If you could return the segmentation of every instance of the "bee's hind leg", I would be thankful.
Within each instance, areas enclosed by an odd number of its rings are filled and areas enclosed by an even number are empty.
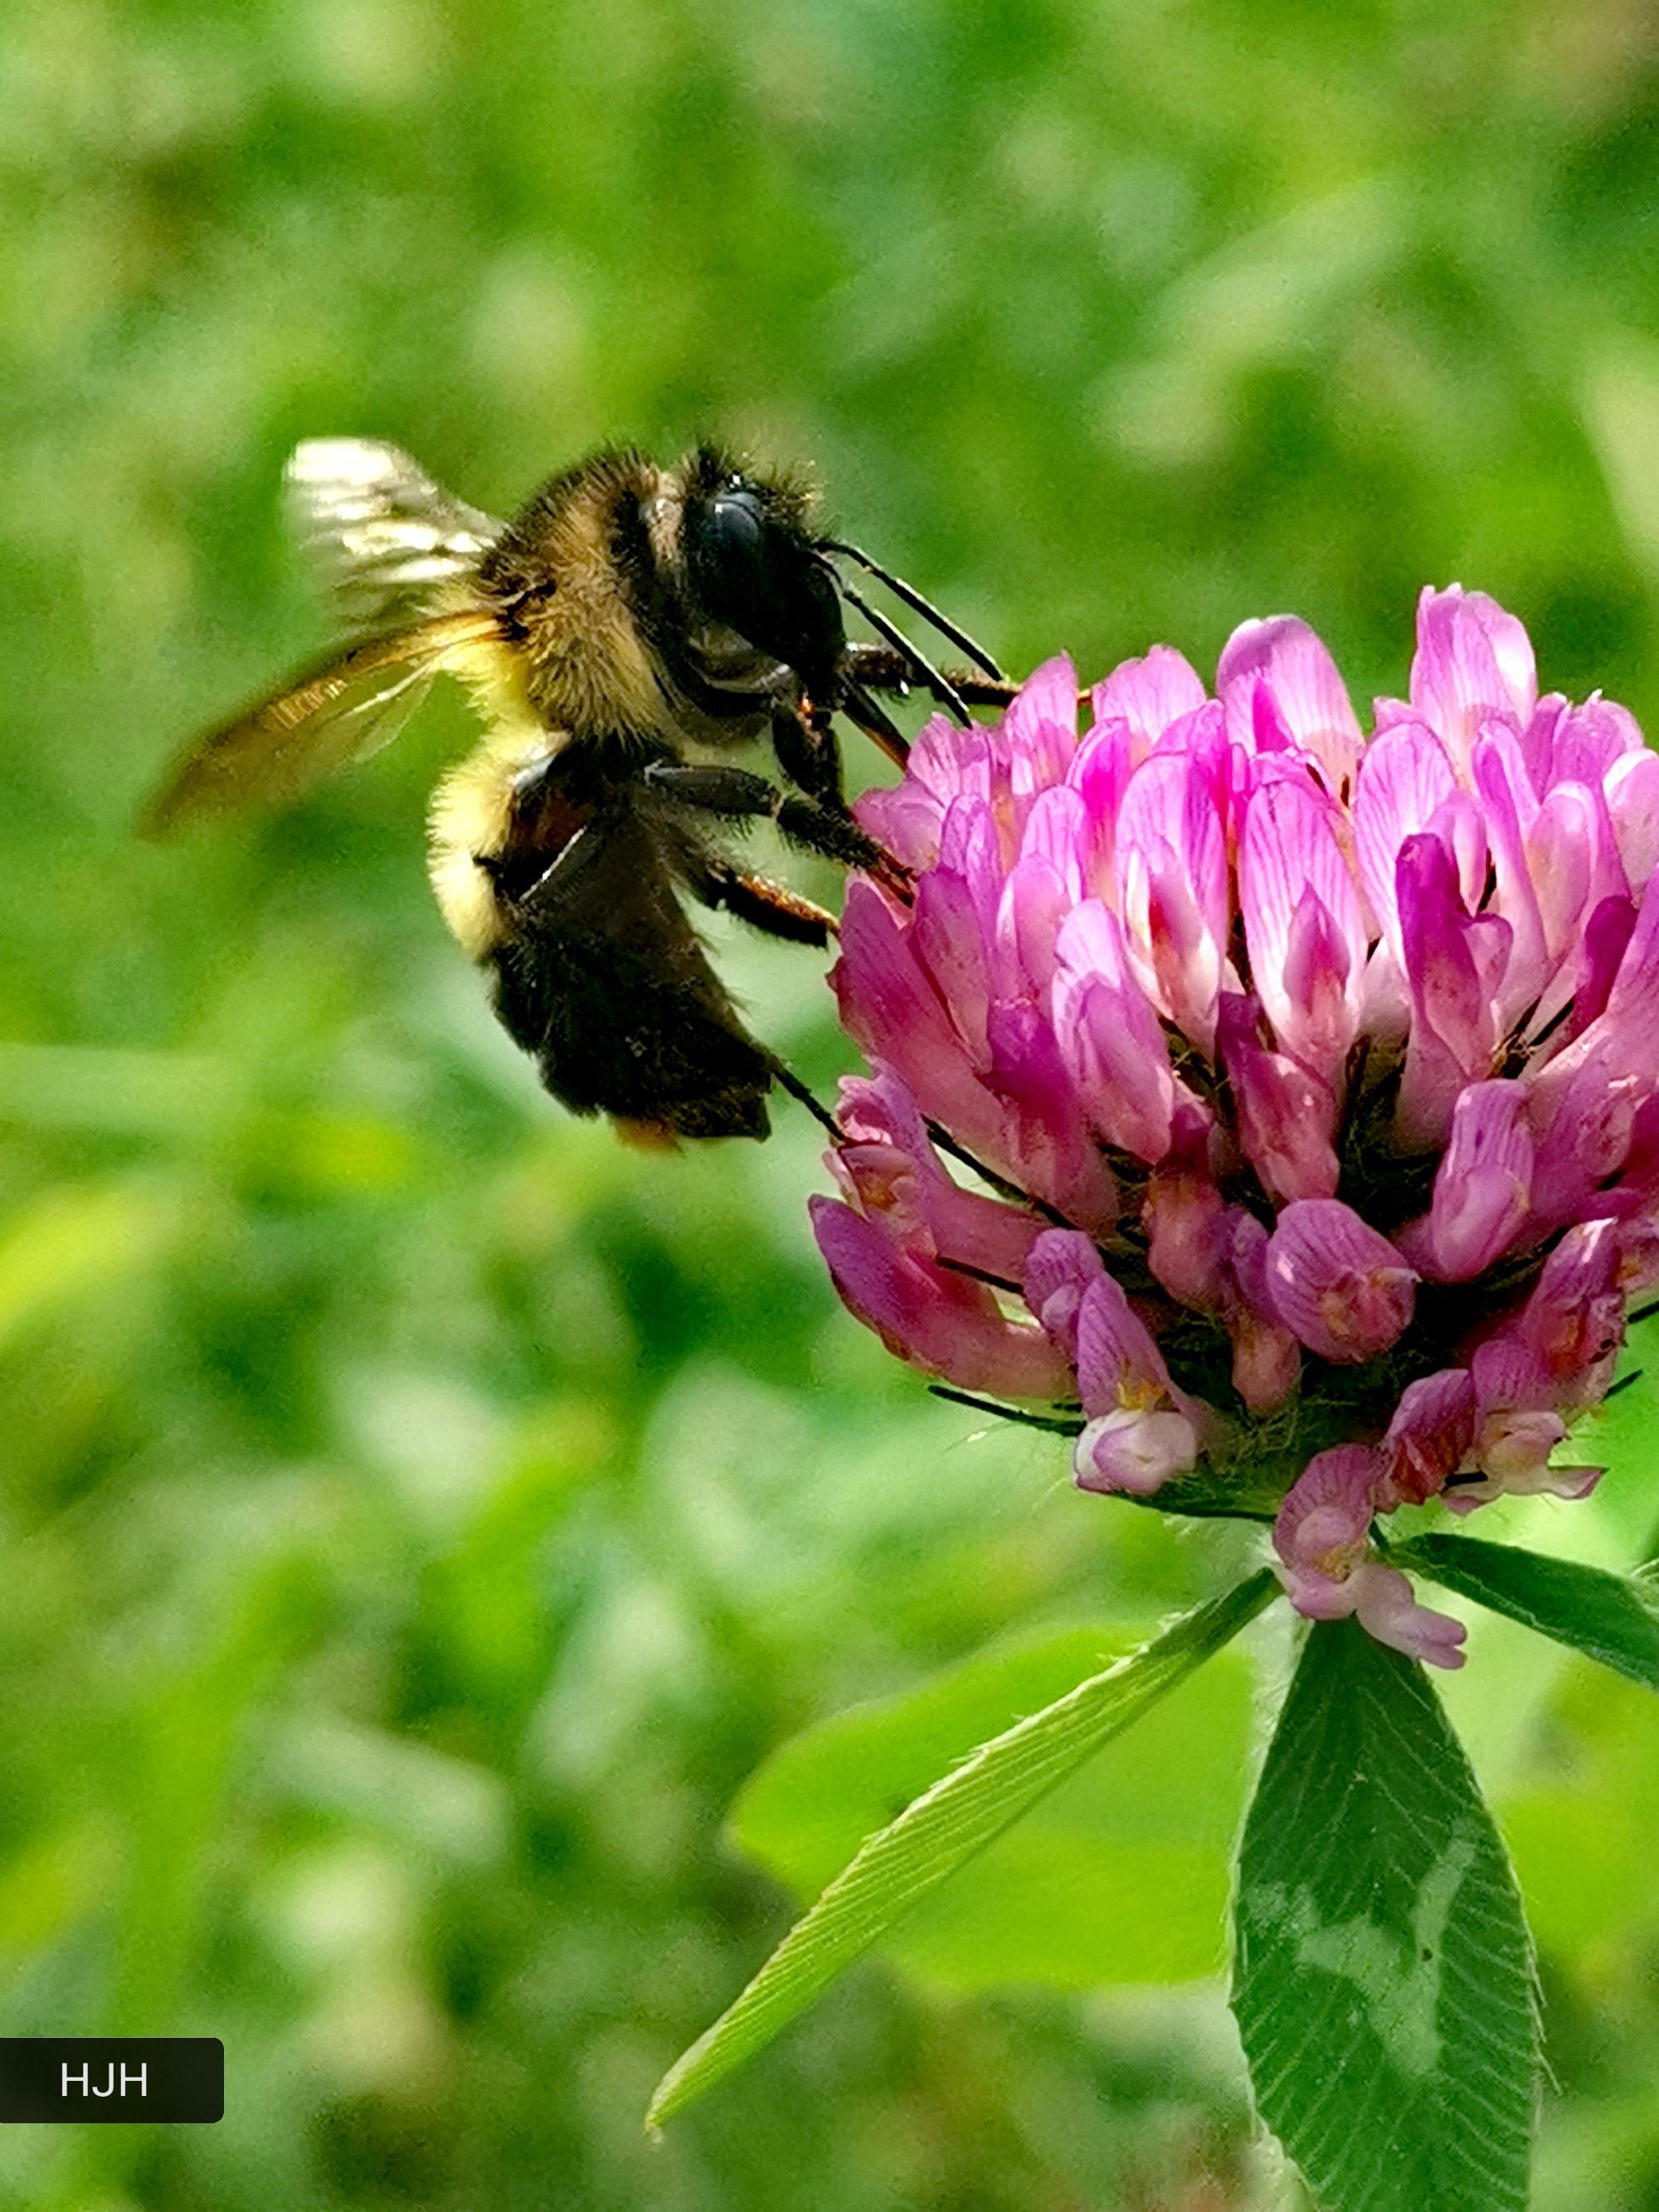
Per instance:
[[[829,911],[765,877],[740,869],[725,856],[704,855],[694,869],[688,871],[688,884],[694,896],[712,908],[723,908],[757,928],[778,938],[821,947],[828,945],[839,931],[836,918]]]

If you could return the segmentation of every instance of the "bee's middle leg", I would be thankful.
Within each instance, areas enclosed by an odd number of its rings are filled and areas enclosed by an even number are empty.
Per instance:
[[[694,809],[733,823],[749,819],[771,819],[788,842],[851,867],[882,872],[891,865],[883,850],[848,814],[815,798],[789,793],[763,777],[738,767],[656,763],[644,769],[643,778],[650,788]]]

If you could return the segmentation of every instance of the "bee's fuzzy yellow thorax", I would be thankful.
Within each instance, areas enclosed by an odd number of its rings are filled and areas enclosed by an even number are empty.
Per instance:
[[[654,658],[641,630],[619,546],[627,539],[626,514],[647,515],[666,491],[662,471],[637,455],[604,455],[548,485],[515,520],[485,574],[485,589],[501,596],[507,624],[524,658],[526,693],[543,724],[587,732],[649,733],[664,728],[667,708]]]
[[[473,753],[449,771],[436,787],[428,815],[428,873],[443,917],[461,945],[476,961],[485,958],[500,945],[505,924],[495,883],[480,861],[501,853],[511,828],[515,780],[560,750],[568,740],[565,732],[544,732],[526,720],[516,720],[499,725]]]

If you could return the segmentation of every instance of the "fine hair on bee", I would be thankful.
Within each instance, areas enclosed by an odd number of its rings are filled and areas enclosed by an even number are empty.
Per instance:
[[[451,495],[397,447],[361,439],[318,439],[297,448],[285,477],[291,522],[331,593],[347,641],[196,743],[154,797],[143,823],[153,834],[247,805],[282,802],[386,743],[438,672],[461,678],[486,724],[483,742],[439,782],[429,817],[429,872],[442,915],[464,949],[489,973],[496,1014],[554,1097],[578,1113],[603,1112],[639,1141],[766,1133],[771,1083],[802,1089],[744,1025],[689,920],[684,902],[721,909],[772,935],[822,947],[836,927],[828,911],[738,863],[725,841],[755,819],[771,820],[787,844],[903,884],[903,872],[859,828],[845,803],[836,716],[843,716],[902,766],[908,748],[881,699],[923,690],[964,724],[971,705],[1004,703],[1012,691],[992,658],[911,586],[847,541],[820,533],[810,490],[786,475],[756,472],[708,443],[665,466],[632,449],[605,449],[553,476],[505,523]],[[850,563],[975,664],[949,673],[933,664],[845,573]],[[777,780],[730,761],[733,748],[769,741]],[[848,641],[845,609],[865,617],[882,642]]]

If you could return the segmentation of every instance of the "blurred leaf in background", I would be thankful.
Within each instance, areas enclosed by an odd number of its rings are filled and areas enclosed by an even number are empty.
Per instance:
[[[1170,1993],[1057,1990],[1086,1837],[1131,1851],[1142,1789],[1086,1777],[1010,1916],[1009,1986],[977,1995],[937,1923],[908,1938],[923,1984],[878,1963],[659,2148],[638,2124],[662,2066],[734,1991],[787,1920],[787,1896],[720,1839],[739,1786],[787,1737],[1006,1643],[1151,1618],[1219,1587],[1230,1540],[1073,1497],[1056,1451],[926,1401],[833,1306],[803,1229],[817,1138],[794,1116],[769,1146],[641,1161],[540,1097],[433,912],[420,864],[424,793],[468,732],[457,702],[437,702],[384,760],[289,811],[165,853],[131,841],[134,805],[182,738],[324,641],[276,510],[282,460],[304,434],[389,436],[494,510],[603,438],[673,450],[705,428],[819,471],[834,515],[1020,665],[1064,647],[1091,673],[1161,636],[1205,661],[1244,616],[1296,609],[1375,690],[1402,688],[1418,586],[1456,576],[1510,603],[1532,628],[1546,681],[1659,714],[1659,89],[1651,18],[1634,0],[1323,9],[1288,0],[893,6],[692,0],[251,0],[236,9],[64,0],[0,16],[0,1369],[8,1601],[0,1611],[0,1929],[7,2032],[217,2033],[230,2050],[228,2120],[211,2130],[5,2131],[0,2200],[34,2212],[495,2206],[738,2212],[915,2205],[956,2212],[1216,2212],[1284,2201],[1255,2146],[1218,1984]],[[1555,2073],[1539,2201],[1554,2212],[1631,2212],[1659,2203],[1659,1929],[1638,1878],[1659,1742],[1642,1696],[1491,1627],[1454,1713],[1504,1812],[1539,1919]],[[823,1085],[842,1064],[814,958],[722,932],[721,955],[760,1028]],[[1650,1436],[1629,1414],[1598,1501],[1545,1532],[1625,1566],[1654,1532]],[[1208,1735],[1170,1706],[1174,1820]],[[1155,1873],[1127,1950],[1158,1972]]]
[[[1249,1671],[1231,1651],[1208,1662],[1146,1729],[1132,1731],[1024,1818],[902,1923],[893,1948],[909,1967],[951,1988],[976,1989],[1026,1982],[1060,1987],[1179,1982],[1218,1971],[1235,1841],[1250,1758]],[[748,1784],[733,1810],[732,1832],[742,1847],[809,1903],[875,1830],[975,1749],[1146,1638],[1100,1629],[1075,1629],[986,1652],[908,1693],[832,1717],[783,1747]]]

